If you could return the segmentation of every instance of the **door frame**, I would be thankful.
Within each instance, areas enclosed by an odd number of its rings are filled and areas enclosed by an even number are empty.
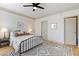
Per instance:
[[[47,22],[47,26],[48,24],[48,21],[42,21],[41,24],[41,37],[42,35],[42,24],[43,22]],[[48,26],[47,27],[47,40],[48,38]]]
[[[66,38],[65,40],[65,19],[69,18],[73,18],[76,17],[76,37],[75,41],[76,39],[76,44],[74,45],[78,46],[78,16],[71,16],[73,17],[68,17],[64,18],[64,45],[66,45],[65,42]]]

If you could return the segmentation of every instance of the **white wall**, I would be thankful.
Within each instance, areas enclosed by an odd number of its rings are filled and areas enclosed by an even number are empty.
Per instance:
[[[79,15],[78,17],[78,48],[79,46]]]
[[[64,18],[67,17],[74,16],[78,16],[79,14],[79,9],[75,9],[77,10],[73,10],[61,13],[53,15],[46,17],[38,19],[36,19],[35,24],[35,34],[37,35],[41,35],[41,22],[46,20],[47,22],[48,20],[48,40],[54,41],[60,43],[64,43]],[[53,30],[51,29],[51,25],[52,23],[56,23],[57,24],[57,28]]]
[[[34,20],[31,19],[23,16],[17,15],[12,13],[8,13],[10,12],[0,10],[0,29],[4,27],[8,28],[9,30],[13,31],[17,29],[17,22],[19,21],[24,23],[24,29],[23,30],[27,31],[28,27],[32,27],[33,31],[34,29]]]

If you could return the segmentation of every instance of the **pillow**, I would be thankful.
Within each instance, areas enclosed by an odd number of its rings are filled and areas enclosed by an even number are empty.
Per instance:
[[[28,35],[32,35],[30,33],[24,32],[16,32],[15,34],[16,38],[18,36]]]
[[[25,32],[24,31],[25,35],[30,35],[30,33]]]
[[[24,35],[24,32],[17,32],[16,31],[15,36],[20,36]]]

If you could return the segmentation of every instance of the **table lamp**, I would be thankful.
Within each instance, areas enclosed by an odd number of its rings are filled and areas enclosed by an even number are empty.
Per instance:
[[[7,28],[2,28],[1,31],[3,39],[5,39],[9,38],[9,33]]]
[[[32,29],[30,27],[28,30],[28,33],[32,33]]]

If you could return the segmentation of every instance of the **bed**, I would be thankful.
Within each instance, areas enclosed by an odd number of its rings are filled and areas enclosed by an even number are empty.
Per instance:
[[[10,35],[10,46],[13,46],[14,50],[15,48],[15,53],[18,52],[20,56],[23,52],[24,53],[29,50],[35,47],[36,46],[40,45],[41,43],[42,45],[43,40],[42,42],[42,37],[41,36],[31,35],[25,35],[17,37],[15,36],[13,32],[11,32]]]

